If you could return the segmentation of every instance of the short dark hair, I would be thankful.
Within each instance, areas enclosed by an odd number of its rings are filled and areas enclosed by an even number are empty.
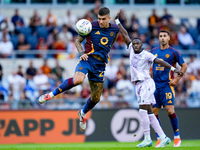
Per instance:
[[[160,29],[159,34],[162,32],[167,33],[169,35],[170,35],[168,31],[166,30],[161,30]]]
[[[98,12],[98,13],[100,16],[104,16],[110,14],[110,10],[106,7],[101,7]]]

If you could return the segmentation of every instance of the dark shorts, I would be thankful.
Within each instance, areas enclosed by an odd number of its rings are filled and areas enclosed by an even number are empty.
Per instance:
[[[104,75],[105,71],[106,63],[91,56],[90,57],[89,55],[88,60],[89,61],[79,60],[75,69],[75,72],[79,71],[80,72],[85,73],[83,74],[88,74],[88,79],[92,81],[98,82],[102,82],[103,84],[104,80]]]
[[[174,87],[172,86],[166,85],[168,86],[166,86],[162,88],[156,88],[156,90],[154,94],[156,100],[156,104],[153,105],[153,107],[161,108],[163,105],[163,107],[167,105],[174,105],[175,95]]]

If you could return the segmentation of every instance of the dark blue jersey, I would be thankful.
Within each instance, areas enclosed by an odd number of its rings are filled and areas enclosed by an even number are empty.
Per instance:
[[[85,53],[94,54],[101,56],[107,64],[109,58],[108,55],[108,54],[110,51],[110,50],[115,38],[117,35],[119,31],[119,27],[116,24],[110,23],[110,26],[107,28],[100,28],[98,21],[94,21],[96,22],[92,22],[92,31],[87,36],[83,36],[81,37],[86,38],[85,51]]]
[[[181,65],[185,62],[184,61],[181,55],[178,51],[171,47],[168,48],[163,50],[159,47],[152,49],[151,53],[155,55],[158,58],[167,62],[171,65],[175,67],[177,67],[176,66],[177,61],[179,65]],[[153,66],[153,78],[155,82],[157,88],[158,87],[162,87],[167,85],[169,81],[173,78],[173,72],[169,69],[165,68],[158,64],[154,63]]]

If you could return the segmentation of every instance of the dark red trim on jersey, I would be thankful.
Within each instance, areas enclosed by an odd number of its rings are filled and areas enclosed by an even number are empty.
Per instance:
[[[110,22],[111,26],[111,27],[118,28],[119,30],[119,26],[117,24],[111,23]]]
[[[92,43],[93,45],[90,34],[89,36],[86,37],[85,51],[85,53],[89,53],[92,49]]]
[[[153,48],[150,52],[153,53],[155,50],[160,49],[160,46],[158,47]]]
[[[95,22],[91,22],[93,28],[94,25],[95,26],[99,26],[99,25],[98,21],[93,21]]]
[[[176,51],[179,55],[180,56],[181,55],[179,51],[170,46],[169,49]]]

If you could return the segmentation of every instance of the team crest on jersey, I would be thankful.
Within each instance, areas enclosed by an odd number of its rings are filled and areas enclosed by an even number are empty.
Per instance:
[[[156,55],[155,53],[155,57],[158,57],[157,53]]]
[[[168,58],[171,56],[168,54],[166,54],[165,57]]]
[[[82,70],[83,68],[84,67],[79,67],[79,70]]]
[[[114,34],[114,32],[110,32],[110,33],[111,38]]]

